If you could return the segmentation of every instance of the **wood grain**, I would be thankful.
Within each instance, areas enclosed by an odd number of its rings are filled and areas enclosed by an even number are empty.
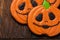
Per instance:
[[[15,20],[11,15],[10,11],[10,7],[12,0],[0,0],[0,38],[37,38],[37,40],[42,39],[59,39],[60,38],[60,34],[54,37],[49,37],[45,35],[38,36],[32,33],[29,29],[27,25],[23,25],[19,23],[16,21]]]

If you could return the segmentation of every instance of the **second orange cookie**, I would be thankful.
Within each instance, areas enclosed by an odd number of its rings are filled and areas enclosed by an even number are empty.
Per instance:
[[[11,8],[10,8],[12,16],[20,23],[25,24],[27,23],[27,16],[30,11],[30,10],[38,5],[42,4],[43,0],[41,1],[39,2],[41,3],[35,2],[39,0],[13,0],[12,5],[11,3]]]

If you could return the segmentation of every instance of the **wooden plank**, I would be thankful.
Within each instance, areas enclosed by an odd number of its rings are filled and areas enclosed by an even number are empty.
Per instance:
[[[37,40],[42,39],[59,39],[60,38],[60,34],[54,37],[49,37],[44,35],[38,36],[32,33],[29,29],[27,25],[23,25],[17,22],[12,16],[10,11],[10,7],[12,0],[0,0],[0,25],[1,23],[0,28],[0,37],[3,38],[37,38]]]

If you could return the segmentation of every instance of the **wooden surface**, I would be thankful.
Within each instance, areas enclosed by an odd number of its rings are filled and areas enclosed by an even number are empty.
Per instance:
[[[38,36],[32,33],[29,29],[27,25],[23,25],[18,23],[19,22],[16,22],[14,18],[11,16],[9,8],[10,8],[10,3],[11,5],[12,0],[0,0],[0,38],[37,38],[37,40],[42,39],[42,38],[45,39],[59,39],[60,38],[60,34],[54,37],[49,37],[45,35]]]

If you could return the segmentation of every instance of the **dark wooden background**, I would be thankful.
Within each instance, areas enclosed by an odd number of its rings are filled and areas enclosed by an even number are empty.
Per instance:
[[[43,35],[39,36],[32,33],[29,29],[27,25],[23,25],[18,23],[18,22],[15,21],[15,18],[14,20],[10,13],[10,9],[9,11],[10,7],[10,5],[12,1],[13,0],[0,0],[0,38],[37,38],[37,40],[42,39],[59,39],[60,38],[60,34],[56,36],[52,37],[47,37],[49,36]]]

